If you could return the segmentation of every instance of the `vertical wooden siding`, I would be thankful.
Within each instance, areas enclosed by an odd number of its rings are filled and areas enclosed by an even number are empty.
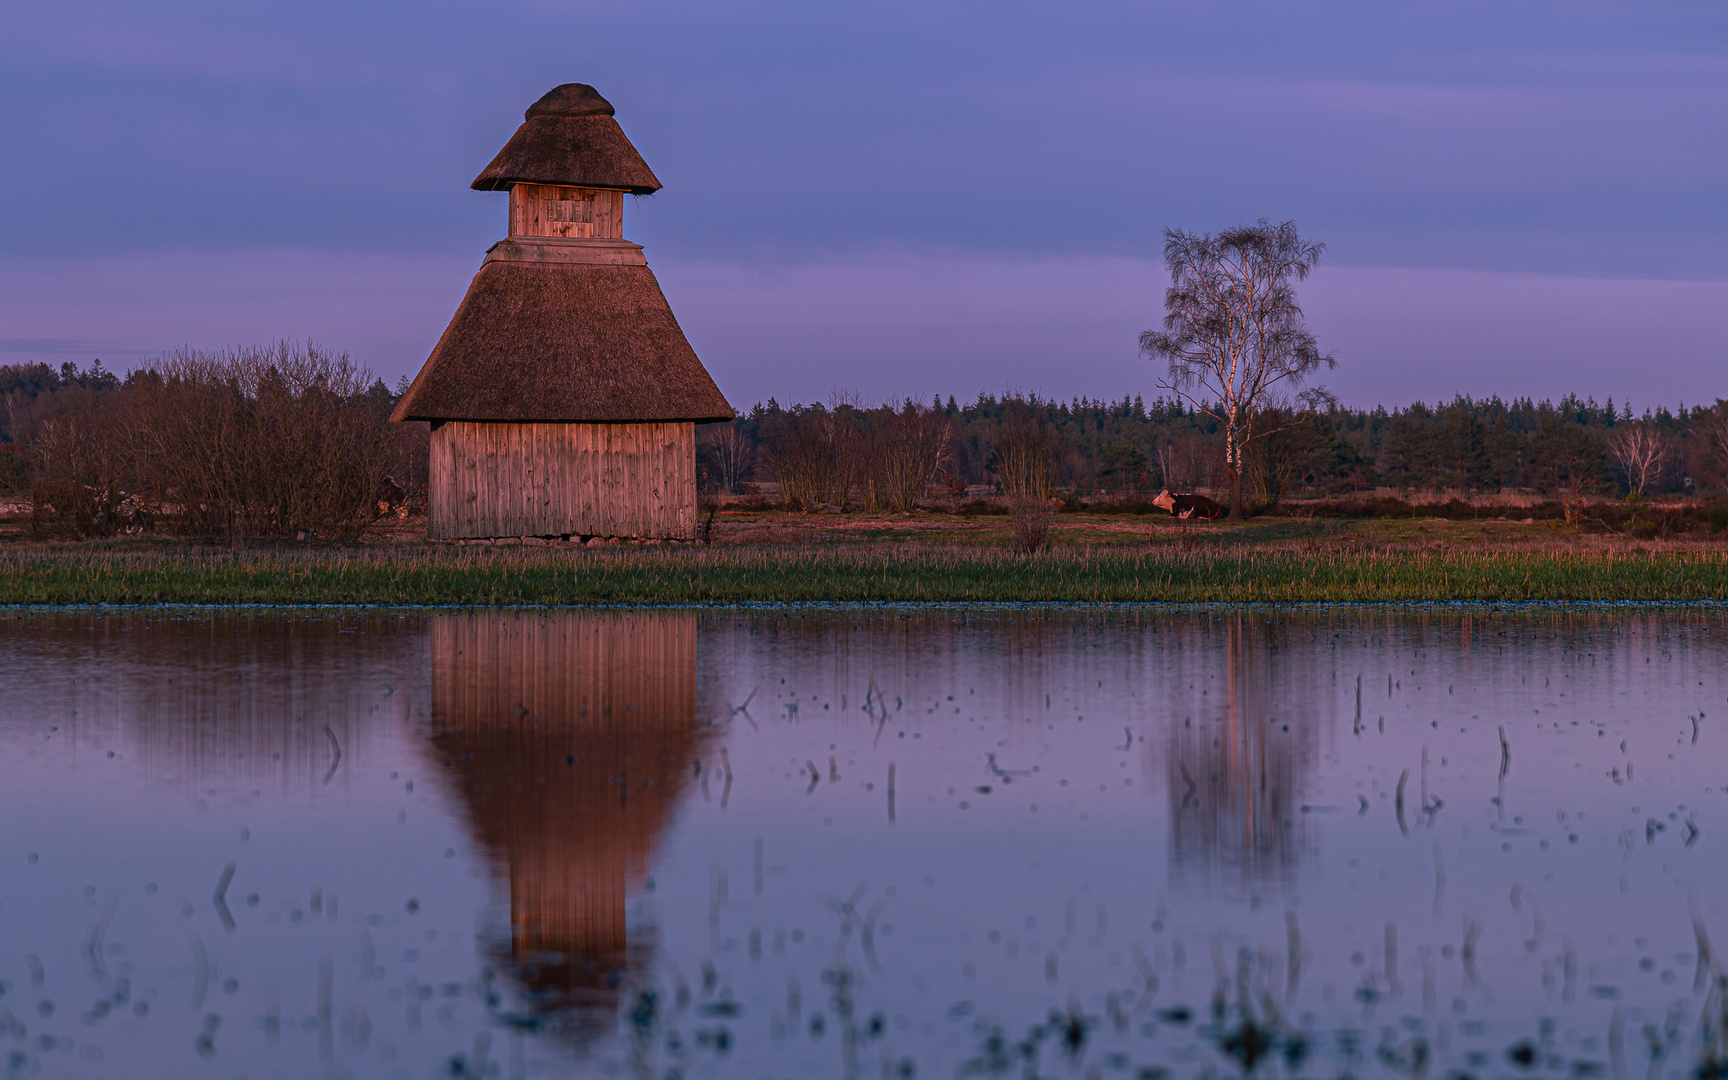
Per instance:
[[[435,539],[534,536],[606,536],[693,539],[696,519],[695,444],[694,423],[587,424],[583,423],[493,423],[450,421],[432,432],[429,535]]]
[[[556,237],[580,239],[622,237],[623,192],[609,189],[588,189],[525,184],[516,184],[510,188],[509,233],[511,237]]]

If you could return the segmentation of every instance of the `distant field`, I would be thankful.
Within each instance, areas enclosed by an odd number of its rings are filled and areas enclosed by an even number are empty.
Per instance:
[[[1554,522],[1409,520],[1331,521],[1264,519],[1239,526],[1176,524],[1167,517],[1061,515],[1054,550],[1030,558],[1013,552],[1007,519],[922,514],[888,517],[751,513],[722,517],[710,546],[451,545],[427,543],[417,522],[363,545],[286,544],[240,548],[154,538],[42,543],[17,539],[0,545],[0,603],[523,604],[667,604],[769,602],[1178,602],[1673,601],[1728,599],[1728,543],[1722,539],[1638,540],[1616,535],[1586,535]]]

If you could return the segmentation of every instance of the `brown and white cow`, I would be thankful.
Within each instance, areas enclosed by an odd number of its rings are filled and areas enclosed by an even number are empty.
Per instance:
[[[1174,516],[1183,519],[1196,518],[1206,520],[1213,520],[1223,517],[1227,512],[1227,508],[1204,496],[1190,493],[1184,494],[1174,494],[1165,488],[1151,503],[1165,509]]]

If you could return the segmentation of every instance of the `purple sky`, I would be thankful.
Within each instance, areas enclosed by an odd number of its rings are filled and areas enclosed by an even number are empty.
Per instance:
[[[1314,331],[1341,362],[1327,382],[1351,405],[1491,394],[1587,394],[1647,406],[1728,396],[1728,9],[1714,2],[1598,2],[1034,3],[555,2],[149,0],[13,0],[0,14],[0,359],[130,363],[163,350],[310,336],[348,351],[391,381],[418,368],[504,221],[505,196],[466,188],[541,92],[564,80],[594,83],[667,188],[626,206],[626,234],[643,244],[690,338],[733,403],[818,398],[845,387],[869,399],[1023,389],[1056,396],[1154,395],[1161,369],[1137,356],[1135,335],[1161,318],[1160,230],[1290,218],[1330,250],[1302,293]]]

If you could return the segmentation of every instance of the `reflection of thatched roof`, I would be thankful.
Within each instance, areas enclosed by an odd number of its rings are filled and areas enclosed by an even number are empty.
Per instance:
[[[665,831],[696,754],[694,615],[633,613],[610,615],[441,615],[432,620],[433,739],[467,808],[478,838],[507,873],[511,899],[511,956],[518,974],[541,1008],[607,1011],[614,1006],[624,971],[632,966],[626,923],[626,896],[642,882],[651,853]]]
[[[554,88],[529,108],[519,129],[471,185],[475,190],[504,190],[517,183],[621,189],[640,195],[658,191],[662,186],[613,118],[614,108],[589,85],[573,83]]]
[[[647,266],[545,265],[493,261],[482,266],[451,323],[391,419],[580,422],[714,421],[733,418],[733,411],[686,340],[651,270]]]

